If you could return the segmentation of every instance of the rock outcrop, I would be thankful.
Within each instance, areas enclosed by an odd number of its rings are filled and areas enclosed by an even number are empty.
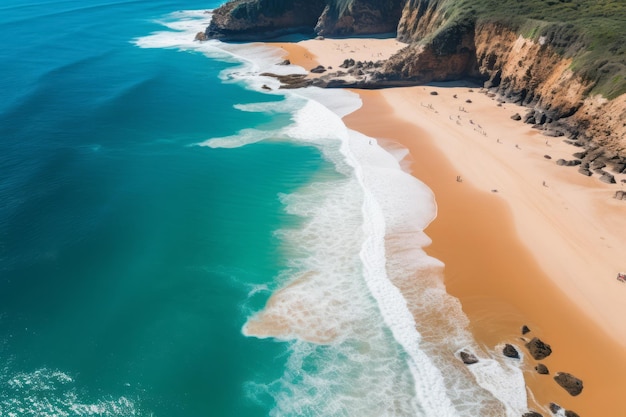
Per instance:
[[[296,32],[312,33],[320,15],[326,5],[325,0],[232,0],[214,10],[211,21],[205,32],[208,38],[218,38],[227,40],[250,41],[265,39]]]
[[[521,358],[520,357],[519,353],[517,350],[514,346],[510,344],[506,344],[503,349],[503,354],[507,357],[517,359]]]
[[[545,365],[540,363],[534,367],[538,374],[546,375],[549,374],[549,370],[548,369]]]
[[[550,345],[547,344],[535,337],[529,342],[526,345],[527,348],[532,357],[536,360],[541,360],[549,356],[552,352]]]
[[[206,31],[207,37],[231,40],[260,40],[292,33],[315,34],[319,36],[344,36],[389,33],[395,34],[398,22],[401,16],[403,0],[339,0],[335,1],[317,0],[232,0],[214,11],[212,20]]]
[[[334,4],[327,5],[318,20],[315,31],[318,35],[325,36],[339,36],[360,35],[390,33],[396,33],[397,25],[402,13],[403,0],[355,0],[351,2],[345,1],[339,1]]]
[[[474,355],[474,354],[463,351],[462,350],[459,354],[459,355],[464,364],[470,365],[479,362],[478,358]]]
[[[569,410],[565,410],[560,406],[559,405],[554,403],[550,403],[549,408],[551,412],[555,415],[560,412],[559,411],[563,410],[563,414],[567,417],[579,417],[579,415],[573,411]]]
[[[555,375],[554,379],[557,383],[567,391],[570,395],[575,396],[579,395],[583,389],[583,382],[572,374],[560,372]]]

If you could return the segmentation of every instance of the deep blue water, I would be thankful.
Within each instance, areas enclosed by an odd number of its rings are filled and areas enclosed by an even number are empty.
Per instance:
[[[200,54],[167,49],[140,49],[131,41],[161,28],[154,20],[180,9],[214,8],[212,1],[42,1],[34,4],[5,0],[0,7],[0,92],[0,349],[0,415],[90,415],[86,409],[106,415],[204,416],[266,416],[273,400],[253,401],[244,392],[245,380],[273,381],[282,371],[285,345],[271,341],[246,338],[240,332],[249,312],[263,305],[268,295],[247,296],[254,286],[270,283],[283,265],[274,231],[292,219],[284,213],[277,193],[287,193],[307,182],[325,163],[316,148],[272,142],[231,150],[192,146],[209,138],[235,134],[241,128],[266,124],[271,116],[234,110],[236,103],[272,101],[277,99],[218,80],[217,73],[233,64],[210,60]]]

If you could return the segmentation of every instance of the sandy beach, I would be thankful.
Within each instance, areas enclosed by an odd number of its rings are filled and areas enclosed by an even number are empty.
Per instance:
[[[502,104],[476,87],[427,86],[355,92],[361,95],[364,107],[344,119],[348,126],[377,139],[382,146],[404,146],[410,150],[410,171],[434,191],[439,214],[425,232],[434,240],[426,252],[445,263],[445,282],[448,292],[460,300],[477,341],[490,351],[504,343],[513,343],[524,353],[523,361],[531,408],[545,412],[548,404],[554,402],[583,416],[623,416],[626,412],[621,396],[626,377],[626,284],[616,281],[617,273],[626,269],[626,202],[612,199],[625,176],[616,175],[617,184],[605,184],[577,173],[575,168],[555,165],[559,158],[570,159],[579,149],[558,138],[544,136],[531,126],[510,118],[515,113],[524,114],[527,109],[506,103]],[[384,59],[404,45],[393,40],[361,39],[325,40],[280,45],[293,63],[309,69],[316,65],[337,66],[345,59],[366,60]],[[525,323],[532,330],[524,338],[538,337],[552,346],[553,354],[543,361],[551,375],[538,375],[534,369],[537,362],[525,350],[520,329]],[[573,398],[552,379],[556,372],[570,372],[584,381],[584,391]]]

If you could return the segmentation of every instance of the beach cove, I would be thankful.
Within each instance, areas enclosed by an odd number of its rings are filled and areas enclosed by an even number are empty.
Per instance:
[[[624,243],[621,231],[626,230],[626,205],[612,198],[619,185],[608,185],[555,164],[558,158],[568,159],[576,149],[559,138],[549,137],[510,117],[526,109],[507,103],[501,103],[476,87],[427,86],[378,90],[353,90],[363,99],[363,107],[345,118],[347,126],[379,140],[379,144],[393,151],[399,146],[409,150],[410,171],[433,190],[438,208],[437,217],[425,231],[434,242],[425,251],[445,263],[445,282],[447,291],[459,299],[471,323],[471,329],[478,342],[491,350],[507,341],[525,350],[524,362],[525,378],[531,393],[529,402],[544,405],[554,402],[583,415],[621,416],[625,410],[619,398],[626,362],[622,352],[626,344],[625,287],[614,278],[624,266]],[[388,56],[399,46],[390,40],[358,39],[325,39],[278,45],[286,50],[290,61],[309,70],[318,65],[337,68],[345,59],[369,60],[373,52]],[[538,337],[551,345],[554,353],[544,361],[552,375],[538,375],[534,369],[536,363],[524,348],[520,328],[525,324],[532,330],[525,338]],[[551,379],[555,372],[569,372],[584,380],[584,392],[572,398]]]

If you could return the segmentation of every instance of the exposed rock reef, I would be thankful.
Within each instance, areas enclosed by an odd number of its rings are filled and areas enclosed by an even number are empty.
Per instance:
[[[530,108],[525,116],[519,115],[520,122],[532,124],[547,136],[563,136],[583,151],[572,160],[559,163],[566,166],[576,166],[579,173],[587,176],[596,175],[602,182],[615,183],[613,173],[626,173],[626,94],[619,94],[626,67],[622,58],[600,60],[590,69],[574,63],[590,45],[588,37],[565,24],[548,24],[535,19],[493,15],[486,17],[479,0],[452,1],[443,0],[233,0],[214,11],[213,19],[205,33],[207,38],[220,38],[228,40],[264,40],[274,36],[295,32],[326,36],[351,36],[395,32],[398,39],[409,45],[387,60],[379,62],[352,62],[339,69],[325,71],[322,76],[311,79],[297,79],[297,86],[309,83],[323,87],[349,87],[376,88],[424,84],[433,82],[469,79],[482,84],[501,100],[520,104]],[[607,79],[612,80],[611,101],[596,93],[606,87]],[[621,46],[626,40],[613,39],[615,56],[622,53]]]

